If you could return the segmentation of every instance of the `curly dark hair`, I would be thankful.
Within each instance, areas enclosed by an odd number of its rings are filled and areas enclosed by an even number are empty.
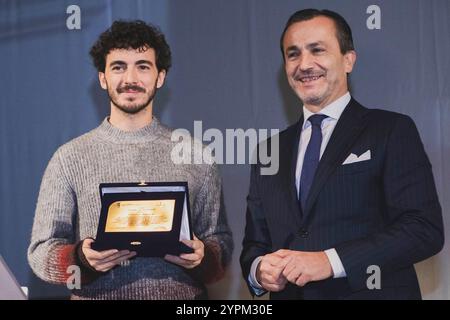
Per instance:
[[[93,60],[94,65],[99,72],[105,72],[106,62],[106,57],[111,50],[116,49],[139,49],[145,47],[153,48],[155,50],[156,64],[158,71],[164,70],[168,72],[171,66],[171,52],[163,34],[158,27],[140,20],[133,21],[115,21],[109,29],[102,33],[96,42],[91,48],[89,53]]]

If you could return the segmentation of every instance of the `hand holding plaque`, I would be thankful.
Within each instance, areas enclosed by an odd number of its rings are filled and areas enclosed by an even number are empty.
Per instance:
[[[166,260],[173,263],[188,269],[194,268],[200,264],[204,256],[204,245],[202,241],[200,241],[194,234],[194,240],[183,240],[181,241],[194,250],[194,253],[184,253],[179,256],[169,255],[169,254],[164,257]]]

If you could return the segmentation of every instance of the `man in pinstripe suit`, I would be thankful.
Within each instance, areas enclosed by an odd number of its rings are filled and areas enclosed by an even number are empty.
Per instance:
[[[303,114],[298,122],[279,134],[280,169],[276,175],[261,175],[261,163],[252,166],[246,225],[241,262],[243,273],[252,294],[260,295],[270,291],[272,299],[420,299],[421,295],[413,264],[434,255],[442,249],[444,241],[442,214],[435,187],[430,164],[413,121],[407,116],[391,112],[365,108],[353,99],[348,91],[347,75],[351,72],[356,59],[350,27],[344,19],[334,11],[307,9],[295,13],[289,20],[281,38],[281,48],[289,84],[303,102]]]

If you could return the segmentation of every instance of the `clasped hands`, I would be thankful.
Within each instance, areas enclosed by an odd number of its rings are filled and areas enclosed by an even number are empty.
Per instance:
[[[257,268],[256,275],[257,280],[265,290],[276,292],[283,290],[288,282],[289,282],[301,287],[312,281],[317,281],[326,279],[333,276],[332,267],[325,252],[308,252],[282,249],[273,253],[263,256]]]

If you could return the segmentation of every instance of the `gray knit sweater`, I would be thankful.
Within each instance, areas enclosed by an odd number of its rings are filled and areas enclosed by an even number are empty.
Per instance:
[[[67,273],[67,266],[76,265],[81,266],[82,282],[81,289],[73,289],[72,299],[194,299],[205,295],[204,283],[216,280],[223,275],[224,269],[230,260],[233,247],[231,234],[221,207],[221,182],[216,165],[200,164],[174,164],[171,159],[171,151],[176,142],[171,142],[171,131],[154,118],[150,125],[133,132],[126,132],[113,127],[106,118],[100,126],[60,147],[55,153],[49,163],[43,177],[36,209],[31,241],[28,251],[29,264],[35,273],[44,280],[52,283],[65,284],[71,273]],[[101,204],[99,193],[99,184],[110,182],[136,182],[142,180],[153,182],[176,181],[187,181],[189,187],[193,232],[205,245],[205,256],[201,264],[191,271],[157,258],[135,258],[103,274],[92,272],[83,265],[77,252],[77,245],[82,240],[96,235]]]

